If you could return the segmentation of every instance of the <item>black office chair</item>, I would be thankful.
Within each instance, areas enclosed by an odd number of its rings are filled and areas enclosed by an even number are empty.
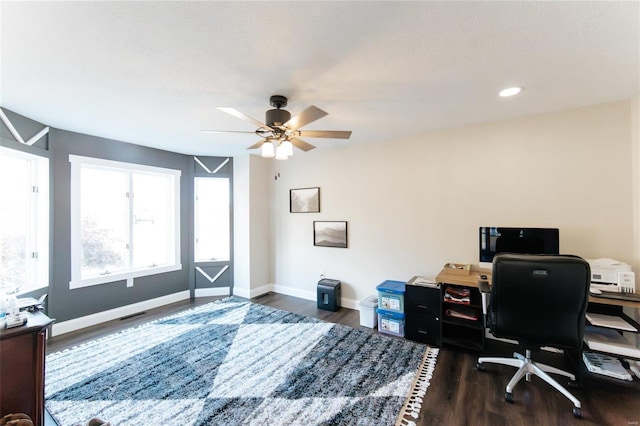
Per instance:
[[[505,397],[506,402],[514,402],[512,390],[524,375],[528,381],[533,373],[558,390],[574,404],[573,413],[575,417],[582,417],[580,401],[550,376],[546,373],[561,374],[575,382],[575,375],[544,364],[535,363],[531,359],[531,351],[536,351],[545,346],[563,349],[579,349],[582,345],[590,280],[590,265],[580,257],[563,255],[539,255],[501,254],[494,257],[493,263],[492,284],[487,318],[490,331],[495,337],[516,340],[525,350],[525,356],[515,352],[511,358],[480,357],[477,362],[477,368],[482,371],[486,362],[513,366],[519,369],[506,386]]]

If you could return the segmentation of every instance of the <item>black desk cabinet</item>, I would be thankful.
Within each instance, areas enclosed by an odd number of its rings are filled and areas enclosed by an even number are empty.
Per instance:
[[[441,309],[442,301],[440,287],[428,287],[408,284],[405,288],[405,337],[408,339],[428,344],[432,346],[440,346],[441,342]]]

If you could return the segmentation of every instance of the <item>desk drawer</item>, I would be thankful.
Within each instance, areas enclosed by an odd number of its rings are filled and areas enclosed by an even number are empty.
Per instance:
[[[405,302],[405,312],[408,314],[412,313],[420,315],[431,315],[440,316],[442,299],[441,298],[440,288],[422,287],[421,286],[407,285],[406,287]]]
[[[440,346],[441,342],[441,330],[440,317],[433,315],[428,315],[407,314],[405,321],[405,338],[435,346]]]

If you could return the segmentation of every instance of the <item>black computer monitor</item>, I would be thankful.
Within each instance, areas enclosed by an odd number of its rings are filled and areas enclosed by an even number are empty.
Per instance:
[[[559,228],[531,228],[499,227],[479,227],[479,262],[491,263],[495,255],[499,253],[540,254],[559,254]]]

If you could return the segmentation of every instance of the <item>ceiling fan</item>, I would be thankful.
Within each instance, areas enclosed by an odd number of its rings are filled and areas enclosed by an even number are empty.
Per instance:
[[[254,131],[235,131],[203,130],[203,132],[216,133],[254,133],[263,139],[247,148],[254,149],[261,148],[261,156],[269,158],[274,157],[279,160],[285,160],[293,154],[293,146],[306,152],[316,147],[304,141],[300,137],[345,139],[349,139],[352,131],[302,130],[300,128],[329,114],[313,105],[293,117],[290,112],[282,108],[287,107],[287,97],[273,94],[270,98],[270,105],[275,108],[265,112],[265,124],[233,108],[225,107],[218,107],[218,109],[237,118],[250,122],[259,127]]]

